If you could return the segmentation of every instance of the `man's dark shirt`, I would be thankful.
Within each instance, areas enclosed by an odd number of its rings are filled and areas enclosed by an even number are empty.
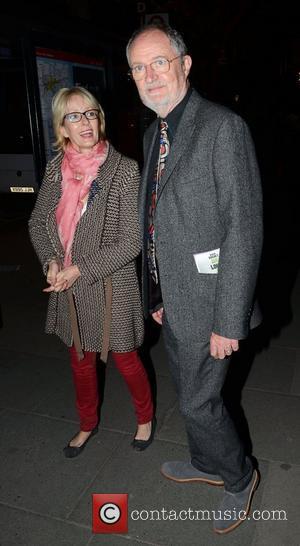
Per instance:
[[[148,211],[149,211],[152,189],[159,154],[160,138],[160,121],[166,121],[168,125],[168,136],[171,147],[178,126],[182,115],[193,88],[189,88],[186,94],[180,103],[164,118],[158,118],[157,123],[157,134],[150,162],[149,172],[151,176],[149,176],[147,188],[147,192],[145,222],[145,238],[144,242],[147,256],[147,242],[148,234],[149,216]],[[152,313],[162,307],[163,303],[160,285],[160,282],[156,285],[151,276],[147,266],[148,288],[148,303],[149,313]],[[158,262],[156,262],[158,277],[159,278]],[[167,163],[168,158],[166,160]]]

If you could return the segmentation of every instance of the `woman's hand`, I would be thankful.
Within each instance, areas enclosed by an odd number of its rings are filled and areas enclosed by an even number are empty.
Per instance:
[[[80,277],[81,273],[76,265],[71,265],[58,272],[56,276],[56,280],[54,284],[44,290],[44,292],[53,292],[51,291],[59,292],[63,291],[71,287],[78,278]]]
[[[49,292],[53,290],[52,286],[53,287],[54,287],[56,282],[57,276],[61,268],[60,264],[55,260],[51,260],[49,263],[48,267],[47,278],[47,283],[51,286],[43,290],[45,292]]]

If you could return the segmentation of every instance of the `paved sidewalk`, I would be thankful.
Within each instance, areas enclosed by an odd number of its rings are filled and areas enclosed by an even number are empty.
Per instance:
[[[66,349],[56,338],[43,334],[47,296],[41,292],[44,281],[27,237],[25,221],[20,220],[10,224],[2,223],[0,241],[2,250],[0,263],[2,328],[0,332],[1,363],[0,370],[0,420],[1,434],[0,457],[0,546],[94,546],[98,544],[120,546],[144,544],[160,546],[213,546],[219,544],[234,546],[300,546],[300,524],[296,506],[299,502],[300,470],[299,416],[300,410],[300,277],[293,287],[290,316],[286,324],[259,343],[258,336],[243,349],[244,368],[240,360],[232,368],[236,387],[245,383],[242,393],[242,404],[250,429],[254,454],[258,459],[262,480],[253,502],[253,510],[263,511],[261,521],[249,520],[229,535],[220,537],[212,532],[212,521],[178,520],[163,519],[163,510],[206,510],[216,510],[222,495],[222,488],[196,484],[177,484],[163,478],[158,470],[163,461],[188,458],[187,442],[161,340],[151,349],[151,356],[156,374],[158,427],[154,443],[143,453],[135,453],[129,445],[135,430],[135,419],[129,396],[121,377],[111,364],[107,365],[100,432],[91,441],[82,455],[74,460],[65,459],[61,449],[77,430],[77,418],[74,408],[74,396]],[[129,513],[135,510],[159,510],[161,520],[146,520],[146,512],[141,513],[143,520],[129,519],[128,535],[109,535],[93,534],[91,530],[91,493],[129,493]],[[285,510],[286,520],[276,521],[271,519],[273,510]],[[234,410],[237,401],[229,393],[229,400]],[[241,417],[238,422],[244,435],[246,430]],[[256,347],[253,364],[251,348]]]

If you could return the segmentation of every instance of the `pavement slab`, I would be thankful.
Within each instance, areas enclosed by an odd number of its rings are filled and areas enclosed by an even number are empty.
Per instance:
[[[122,439],[122,435],[107,431],[103,431],[92,439],[84,451],[84,455],[75,459],[66,459],[62,450],[78,429],[74,424],[60,420],[47,418],[27,413],[15,412],[8,410],[0,415],[1,440],[0,457],[1,478],[0,483],[0,502],[19,508],[31,510],[42,514],[65,518],[73,510],[81,496],[116,448]]]
[[[255,456],[262,459],[285,462],[289,464],[300,464],[300,423],[299,419],[300,411],[300,398],[296,396],[245,389],[243,393],[242,403],[249,425]]]
[[[265,486],[263,490],[260,509],[261,510],[260,519],[255,526],[255,535],[253,545],[266,546],[272,545],[277,546],[299,545],[300,527],[298,503],[299,497],[298,493],[300,488],[300,466],[274,462],[276,463],[269,463]]]
[[[6,546],[88,546],[91,537],[91,533],[90,529],[77,526],[68,523],[68,522],[37,514],[29,511],[17,509],[9,506],[0,505],[0,514],[1,545]]]

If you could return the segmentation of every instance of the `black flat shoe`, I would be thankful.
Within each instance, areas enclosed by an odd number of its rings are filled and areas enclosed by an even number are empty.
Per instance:
[[[96,426],[91,432],[91,434],[81,446],[70,446],[70,444],[67,445],[63,450],[65,457],[69,458],[73,458],[78,456],[83,450],[87,444],[90,438],[95,435],[98,431],[98,426]]]
[[[157,422],[155,417],[154,417],[151,422],[151,433],[148,439],[149,440],[144,440],[134,439],[131,444],[133,448],[137,451],[143,451],[151,444],[153,440]]]

